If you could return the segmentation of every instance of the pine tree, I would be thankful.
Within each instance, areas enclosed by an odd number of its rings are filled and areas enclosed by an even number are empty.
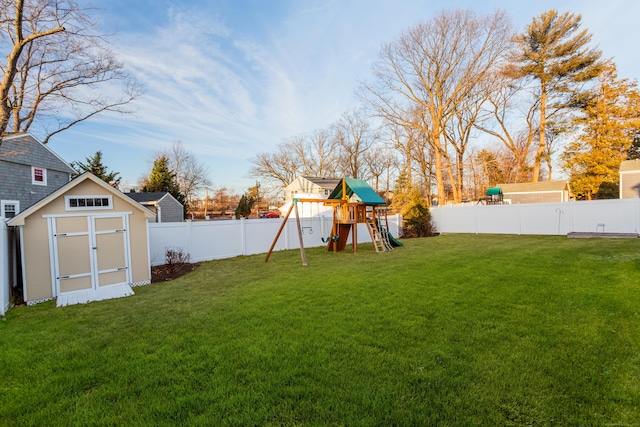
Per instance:
[[[154,161],[153,167],[148,178],[144,179],[144,184],[141,189],[142,192],[168,192],[185,207],[185,213],[186,215],[187,204],[184,195],[180,192],[175,173],[171,171],[168,165],[168,158],[165,156],[161,156]]]
[[[93,156],[84,158],[86,163],[76,161],[71,163],[72,168],[76,171],[74,177],[78,176],[86,172],[90,172],[102,180],[116,188],[118,187],[122,177],[118,177],[119,173],[120,172],[108,171],[106,166],[102,162],[102,151],[97,151]]]
[[[574,124],[581,127],[581,132],[576,140],[568,145],[562,157],[565,168],[569,171],[572,190],[578,197],[587,199],[598,198],[618,198],[618,174],[621,161],[626,159],[632,147],[640,125],[640,96],[636,84],[625,79],[618,79],[616,68],[612,62],[608,62],[600,77],[598,86],[585,94],[582,109],[583,114],[574,120]]]
[[[425,237],[435,235],[435,229],[433,225],[430,211],[427,202],[418,188],[417,188],[408,180],[406,171],[403,171],[397,179],[392,203],[391,207],[400,212],[403,218],[403,235],[406,237]]]
[[[556,10],[551,10],[535,18],[525,31],[514,38],[517,47],[511,59],[511,63],[507,70],[507,74],[516,78],[531,78],[538,81],[540,94],[538,135],[539,141],[533,168],[532,181],[537,182],[540,178],[540,166],[547,150],[546,131],[547,120],[570,105],[578,84],[588,81],[598,76],[601,70],[600,58],[601,51],[586,48],[592,37],[586,30],[580,30],[581,16],[566,12],[560,15]]]
[[[236,209],[235,214],[237,219],[241,218],[245,218],[249,216],[254,205],[255,201],[252,197],[246,194],[243,194],[240,200]]]

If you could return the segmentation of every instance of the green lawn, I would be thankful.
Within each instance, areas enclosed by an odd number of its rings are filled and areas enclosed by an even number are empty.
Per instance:
[[[640,239],[568,239],[564,237],[447,235],[433,238],[406,240],[403,248],[379,255],[364,245],[358,253],[328,253],[319,247],[307,251],[309,267],[301,267],[299,251],[275,252],[266,264],[262,255],[203,263],[196,271],[176,281],[137,288],[134,297],[55,309],[53,302],[10,310],[0,322],[0,423],[4,425],[342,425],[346,426],[401,425],[499,426],[636,425],[640,422]]]

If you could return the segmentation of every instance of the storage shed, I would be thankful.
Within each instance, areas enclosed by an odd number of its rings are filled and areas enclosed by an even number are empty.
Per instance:
[[[619,169],[620,181],[620,199],[629,198],[633,198],[640,197],[640,159],[634,159],[632,160],[628,160],[622,161]]]
[[[184,219],[184,207],[177,199],[167,192],[142,192],[140,193],[124,193],[129,197],[146,207],[155,213],[155,222],[182,222]]]
[[[147,226],[147,221],[155,219],[155,214],[90,173],[84,173],[10,220],[7,225],[19,227],[22,277],[23,281],[23,298],[29,305],[56,298],[58,306],[122,297],[133,294],[132,286],[148,284],[151,280]]]
[[[503,193],[504,201],[512,204],[523,203],[560,202],[567,202],[571,200],[572,195],[568,181],[562,180],[556,180],[548,181],[505,184],[499,184],[495,187],[500,187]]]

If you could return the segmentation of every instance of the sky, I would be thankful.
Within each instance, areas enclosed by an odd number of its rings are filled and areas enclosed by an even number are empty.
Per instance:
[[[155,153],[179,141],[208,169],[212,188],[226,187],[237,193],[243,193],[257,181],[249,175],[252,158],[261,153],[274,151],[279,144],[292,137],[328,127],[346,111],[362,105],[355,93],[361,81],[371,81],[371,69],[383,44],[394,42],[404,31],[420,22],[428,20],[444,9],[472,9],[482,14],[504,8],[518,31],[523,31],[533,18],[550,9],[582,14],[582,24],[593,36],[592,43],[617,63],[619,77],[638,79],[640,75],[640,56],[637,49],[637,18],[640,14],[640,2],[633,0],[566,0],[562,1],[466,0],[100,0],[92,14],[101,30],[112,35],[110,47],[133,76],[145,86],[146,94],[130,105],[134,115],[106,114],[97,116],[53,137],[48,146],[68,162],[83,160],[101,149],[104,164],[122,176],[121,189],[126,190],[149,173]]]

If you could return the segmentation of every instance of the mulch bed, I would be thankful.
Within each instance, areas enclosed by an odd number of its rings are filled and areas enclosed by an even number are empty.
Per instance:
[[[151,268],[152,277],[151,279],[152,283],[164,282],[176,279],[196,269],[199,265],[199,263],[183,263],[179,264],[168,264],[157,266]]]

